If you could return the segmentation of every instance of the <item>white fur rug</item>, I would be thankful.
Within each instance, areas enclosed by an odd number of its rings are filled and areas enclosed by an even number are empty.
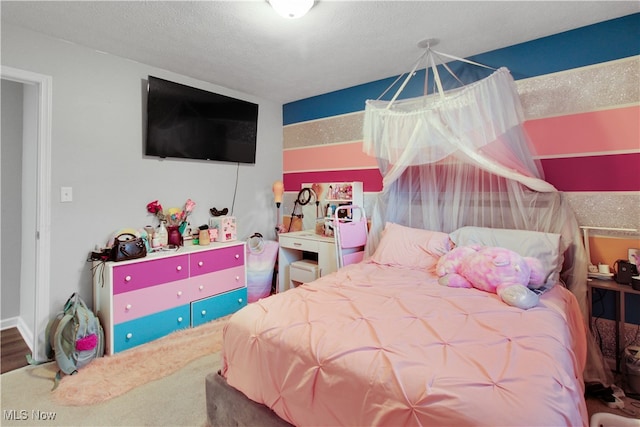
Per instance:
[[[196,359],[220,351],[222,346],[222,331],[230,315],[222,318],[197,327],[178,331],[159,339],[119,353],[97,359],[73,375],[63,377],[58,387],[52,394],[53,401],[61,405],[78,406],[100,403],[121,395],[139,386],[172,374]]]

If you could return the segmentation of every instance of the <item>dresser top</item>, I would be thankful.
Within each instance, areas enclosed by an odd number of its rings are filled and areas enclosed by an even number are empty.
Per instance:
[[[132,260],[122,261],[116,262],[108,261],[109,264],[118,265],[125,265],[128,263],[138,262],[147,260],[165,258],[204,251],[226,248],[229,247],[240,246],[244,247],[245,242],[239,240],[223,242],[212,242],[208,245],[193,245],[189,239],[184,245],[175,249],[166,249],[147,253],[145,257]]]

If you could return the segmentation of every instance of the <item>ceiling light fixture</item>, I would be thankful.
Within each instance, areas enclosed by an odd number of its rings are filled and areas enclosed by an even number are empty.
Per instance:
[[[286,18],[291,19],[299,18],[303,16],[312,8],[314,4],[314,0],[267,0],[269,3],[278,14]]]

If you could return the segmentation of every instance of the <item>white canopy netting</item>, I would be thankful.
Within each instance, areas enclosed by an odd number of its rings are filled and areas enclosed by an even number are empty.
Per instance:
[[[395,100],[416,68],[412,71],[391,101],[367,100],[365,110],[363,151],[376,158],[383,177],[383,187],[370,214],[371,228],[367,251],[373,254],[387,221],[412,227],[448,232],[467,226],[530,230],[560,234],[565,256],[561,279],[578,300],[584,319],[588,319],[587,282],[588,261],[577,220],[565,197],[546,181],[523,126],[524,116],[516,86],[508,69],[500,68],[484,79],[447,91],[442,88],[431,48],[424,53],[430,61],[438,90],[433,94],[405,100]],[[605,367],[601,352],[592,335],[588,334],[588,358],[584,376],[585,382],[599,382],[605,385],[612,385],[612,374]]]

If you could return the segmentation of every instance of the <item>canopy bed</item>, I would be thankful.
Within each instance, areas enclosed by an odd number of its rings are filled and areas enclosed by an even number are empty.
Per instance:
[[[363,150],[377,158],[384,185],[370,214],[371,224],[365,261],[343,267],[335,273],[248,306],[234,315],[225,330],[221,373],[207,376],[208,415],[210,423],[261,423],[313,425],[588,425],[584,395],[584,381],[611,382],[598,348],[585,327],[587,262],[578,225],[562,194],[544,180],[522,126],[524,119],[515,85],[507,68],[494,69],[488,78],[445,92],[435,62],[444,55],[428,47],[391,101],[366,101]],[[454,245],[477,244],[506,247],[523,255],[541,258],[550,275],[538,304],[527,311],[504,304],[497,295],[474,289],[450,288],[439,284],[434,265]],[[437,90],[420,98],[397,100],[398,94],[424,58],[431,67]],[[232,406],[244,411],[232,411],[226,403],[229,387],[240,392]],[[261,411],[256,417],[247,407],[257,405]]]

